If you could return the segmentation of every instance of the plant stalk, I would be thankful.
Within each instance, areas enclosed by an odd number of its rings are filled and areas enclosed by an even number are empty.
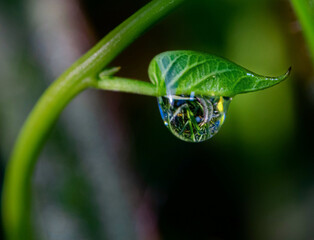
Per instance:
[[[109,77],[102,77],[101,80],[94,79],[92,82],[94,88],[98,89],[114,91],[130,93],[145,95],[150,96],[158,96],[157,90],[156,86],[151,83],[132,79],[117,77],[107,76]]]
[[[78,60],[55,81],[44,93],[30,114],[23,126],[15,145],[9,162],[6,169],[4,184],[2,204],[3,220],[6,239],[11,240],[28,240],[34,238],[31,229],[31,181],[38,155],[50,130],[57,119],[59,115],[69,102],[78,94],[87,88],[96,86],[96,78],[101,70],[111,62],[120,52],[134,41],[145,30],[185,0],[153,0],[134,14],[112,31],[90,50]],[[134,91],[132,91],[132,83],[120,81],[121,84],[128,83],[129,91],[148,95],[153,95],[153,87],[147,83],[140,83],[141,87]],[[116,84],[112,82],[111,86],[104,84],[99,84],[105,89]],[[120,89],[124,90],[122,84]]]
[[[312,0],[291,0],[292,5],[301,25],[310,53],[312,59],[312,63],[314,67],[314,4],[310,2]]]

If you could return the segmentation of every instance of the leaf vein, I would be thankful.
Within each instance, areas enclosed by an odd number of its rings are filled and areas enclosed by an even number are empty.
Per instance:
[[[202,82],[211,77],[215,75],[222,74],[228,72],[235,71],[231,69],[227,69],[227,70],[216,71],[210,74],[205,76],[206,77],[201,78],[201,79],[191,86],[190,87],[191,89],[197,87],[197,85],[201,84]]]
[[[166,75],[170,70],[171,68],[178,60],[179,59],[184,56],[186,55],[180,55],[176,57],[175,56],[175,60],[174,58],[169,65],[168,65],[166,69],[165,68],[162,75],[163,79],[164,79]]]
[[[198,63],[191,66],[185,70],[182,71],[181,74],[180,74],[175,78],[170,81],[168,85],[168,87],[170,87],[171,88],[175,83],[176,82],[186,74],[194,69],[194,68],[206,63],[212,60],[204,60],[206,61],[198,62]]]

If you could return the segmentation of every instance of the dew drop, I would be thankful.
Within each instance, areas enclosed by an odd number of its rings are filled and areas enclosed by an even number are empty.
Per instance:
[[[181,96],[173,95],[158,97],[158,102],[160,113],[165,125],[174,135],[182,140],[189,142],[202,142],[212,137],[218,132],[224,121],[231,98],[218,96],[211,97],[205,96],[192,96],[180,95]]]

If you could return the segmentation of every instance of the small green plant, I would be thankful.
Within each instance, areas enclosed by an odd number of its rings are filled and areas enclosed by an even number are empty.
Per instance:
[[[142,8],[106,36],[88,52],[78,60],[55,81],[44,93],[30,114],[21,131],[13,151],[11,159],[6,170],[2,204],[4,229],[8,240],[32,239],[32,234],[30,221],[31,181],[36,160],[42,146],[49,132],[59,115],[69,102],[78,94],[88,88],[118,91],[158,97],[162,115],[165,123],[174,134],[184,140],[195,142],[203,141],[216,133],[224,120],[229,100],[237,94],[265,89],[279,83],[287,77],[290,71],[279,77],[264,77],[251,72],[227,60],[211,55],[188,51],[176,51],[163,53],[155,57],[152,61],[149,68],[149,75],[152,83],[118,77],[113,75],[120,69],[116,68],[107,69],[106,66],[125,48],[131,43],[145,30],[162,17],[181,4],[184,0],[154,0]],[[309,33],[310,45],[313,46],[313,35]],[[295,5],[302,1],[294,0]],[[173,102],[178,103],[174,108]],[[309,26],[308,31],[313,33]],[[310,20],[305,18],[305,22]]]
[[[165,124],[173,134],[182,140],[190,142],[200,142],[209,139],[218,132],[224,121],[231,98],[238,94],[243,93],[261,90],[272,86],[286,79],[290,72],[290,68],[284,75],[277,77],[267,77],[258,75],[243,68],[227,60],[213,55],[201,53],[193,51],[169,51],[157,55],[151,62],[149,66],[149,76],[158,96],[158,101],[162,118]]]
[[[217,133],[225,119],[226,113],[231,97],[241,93],[251,92],[261,90],[277,84],[287,78],[290,72],[290,68],[284,75],[277,77],[268,77],[259,75],[247,70],[228,60],[213,55],[191,51],[169,51],[160,54],[153,58],[149,66],[148,74],[152,83],[148,83],[141,81],[112,76],[118,72],[119,68],[106,69],[97,77],[92,81],[91,86],[98,89],[120,91],[158,97],[158,100],[162,118],[165,124],[175,136],[185,141],[194,142],[200,142],[208,139]]]

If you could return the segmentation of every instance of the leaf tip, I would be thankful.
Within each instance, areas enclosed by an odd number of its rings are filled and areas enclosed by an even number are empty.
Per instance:
[[[280,77],[279,78],[281,81],[286,79],[290,76],[292,68],[291,66],[290,66],[285,74],[284,74]]]
[[[287,78],[290,74],[292,69],[292,66],[290,66],[287,72]]]

